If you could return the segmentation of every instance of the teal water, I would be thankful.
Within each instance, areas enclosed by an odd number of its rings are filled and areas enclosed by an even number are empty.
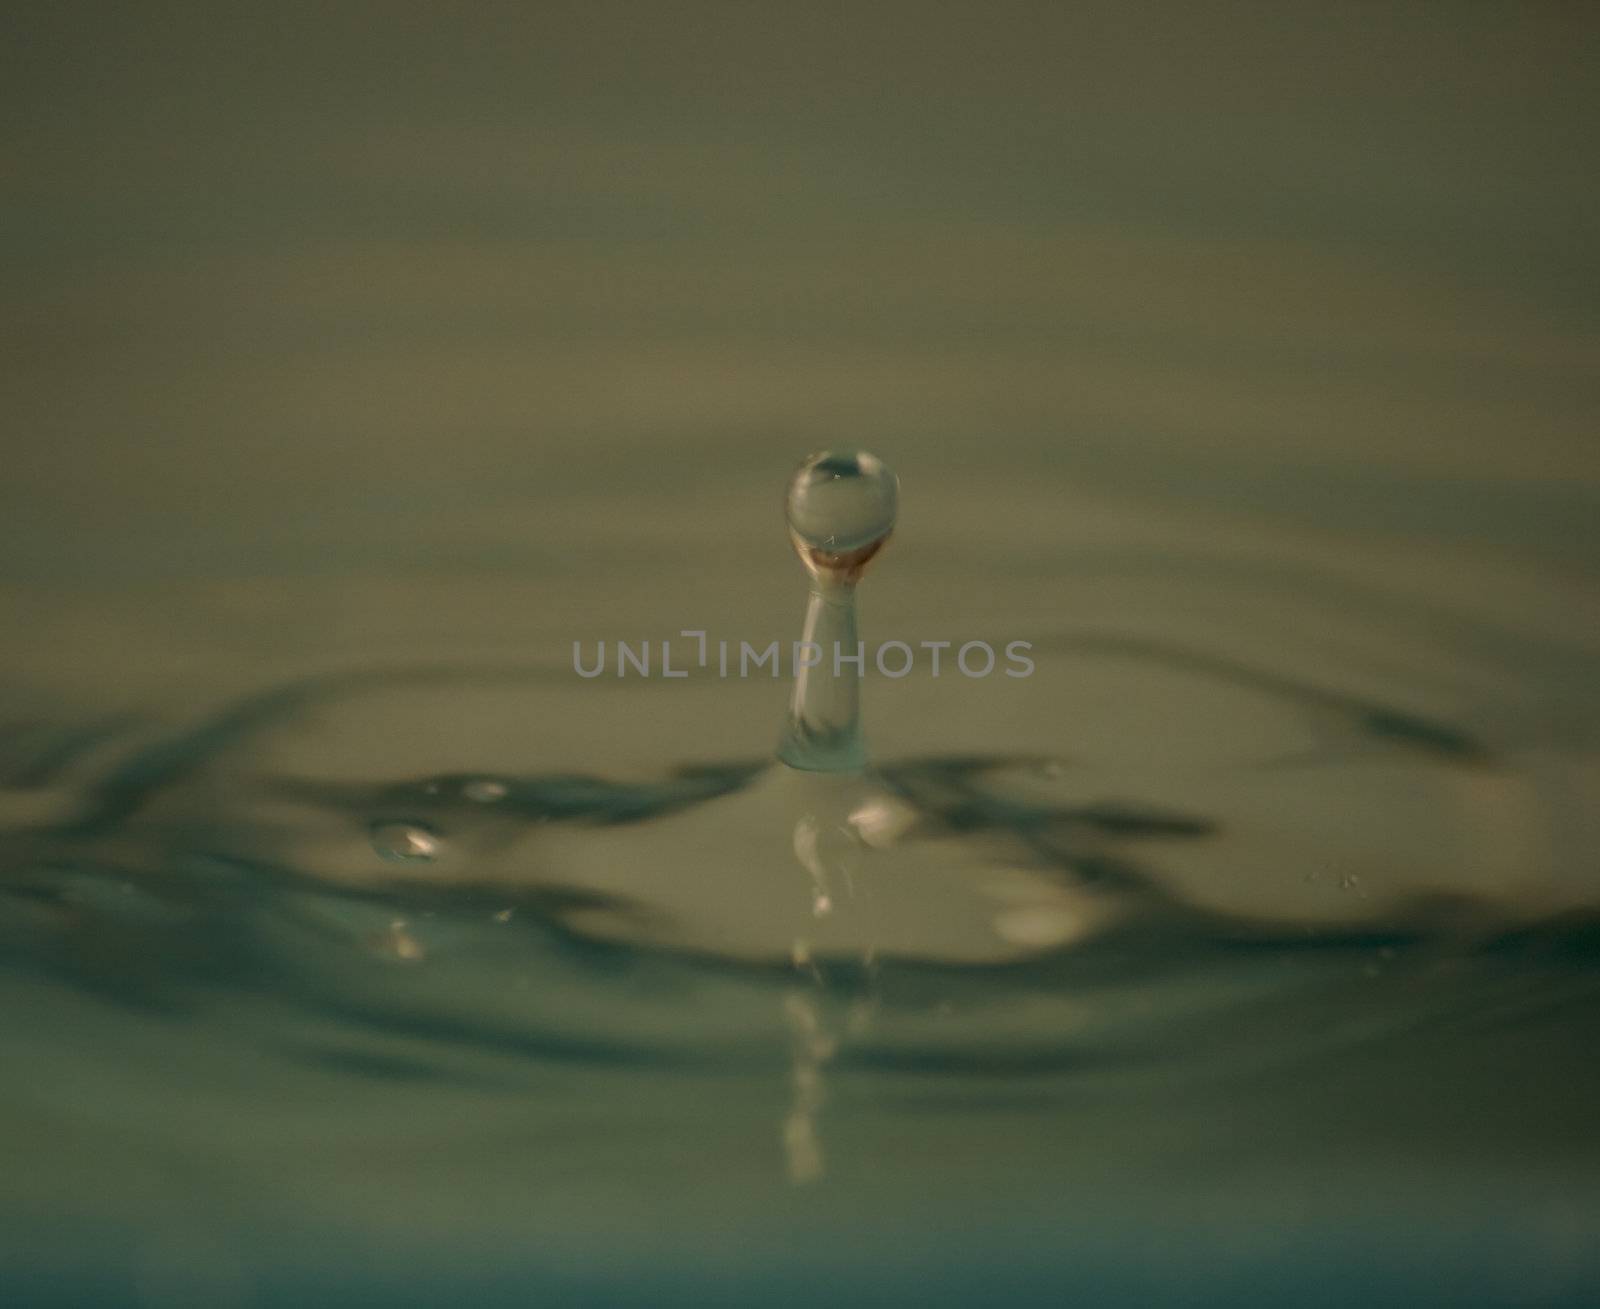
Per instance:
[[[1600,1288],[1600,867],[1600,501],[1592,234],[1593,23],[1577,6],[1224,9],[880,6],[852,16],[753,7],[294,8],[234,19],[208,7],[60,9],[14,15],[4,53],[8,347],[0,355],[0,1030],[0,1300],[21,1305],[989,1303],[1587,1305]],[[868,675],[860,690],[872,774],[837,786],[776,768],[789,677],[578,677],[572,643],[796,640],[806,596],[782,515],[784,479],[808,449],[866,445],[901,474],[900,522],[859,593],[863,640],[1029,642],[1032,676]]]

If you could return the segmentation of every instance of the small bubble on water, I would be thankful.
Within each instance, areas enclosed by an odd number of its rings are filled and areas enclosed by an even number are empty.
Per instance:
[[[464,798],[475,803],[486,804],[496,802],[505,798],[508,793],[508,788],[505,783],[493,778],[473,778],[462,784],[461,793]]]
[[[368,944],[375,952],[402,962],[410,963],[419,962],[426,957],[426,948],[410,931],[405,919],[393,919],[386,930],[368,937]]]
[[[371,841],[374,851],[384,860],[403,863],[427,862],[437,858],[442,845],[438,835],[422,825],[414,823],[389,821],[375,824],[371,830]]]

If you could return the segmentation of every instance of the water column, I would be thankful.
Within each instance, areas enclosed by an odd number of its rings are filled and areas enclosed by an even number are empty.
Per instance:
[[[790,480],[785,508],[792,542],[808,572],[809,596],[802,640],[796,651],[794,689],[777,757],[792,768],[815,772],[858,773],[866,766],[866,755],[860,720],[861,645],[858,634],[855,593],[860,577],[892,533],[897,512],[898,480],[876,455],[854,451],[828,451],[806,459]]]

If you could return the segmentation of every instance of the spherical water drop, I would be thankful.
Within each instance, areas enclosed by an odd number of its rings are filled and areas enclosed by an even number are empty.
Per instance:
[[[863,451],[829,451],[814,455],[802,463],[789,482],[786,504],[787,519],[796,548],[812,569],[857,571],[876,553],[895,526],[898,496],[898,479],[878,457]]]
[[[438,856],[442,844],[438,835],[422,825],[408,822],[391,821],[374,824],[370,836],[374,851],[381,857],[392,862],[408,863],[429,862]]]

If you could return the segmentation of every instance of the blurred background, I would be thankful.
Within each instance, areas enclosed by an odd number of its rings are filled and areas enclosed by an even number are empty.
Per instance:
[[[1335,530],[1374,546],[1407,596],[1472,596],[1524,564],[1504,598],[1523,622],[1543,586],[1540,623],[1582,623],[1562,582],[1597,567],[1595,168],[1597,20],[1576,4],[615,4],[11,5],[0,60],[6,195],[0,535],[11,669],[36,686],[151,694],[185,676],[366,657],[403,641],[495,642],[507,609],[541,606],[575,636],[605,635],[591,613],[647,603],[624,579],[669,575],[732,544],[770,565],[716,603],[791,624],[796,601],[773,502],[785,471],[807,450],[843,440],[877,448],[907,479],[906,534],[983,568],[1090,532],[1189,548],[1220,540],[1263,560]],[[451,599],[493,577],[496,616]]]

